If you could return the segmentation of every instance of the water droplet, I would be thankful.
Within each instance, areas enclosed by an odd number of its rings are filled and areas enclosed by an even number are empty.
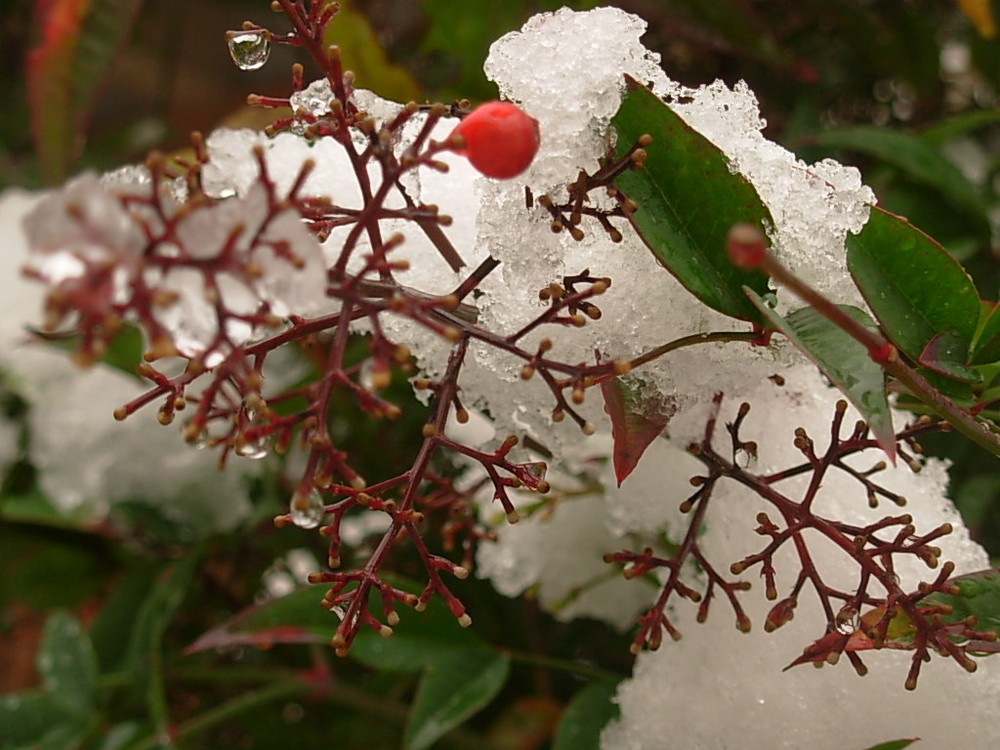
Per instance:
[[[254,460],[262,459],[268,455],[269,435],[264,435],[253,436],[254,429],[249,437],[246,431],[248,427],[254,427],[257,416],[256,412],[252,409],[246,408],[245,413],[246,422],[241,434],[237,436],[233,450],[236,455]]]
[[[523,467],[529,475],[539,482],[544,480],[547,472],[547,464],[544,462],[532,462],[530,463],[523,464]]]
[[[837,614],[835,618],[834,625],[837,631],[843,635],[849,635],[855,632],[859,628],[858,609],[851,604],[845,604]]]
[[[263,66],[269,58],[271,35],[269,31],[262,29],[250,29],[252,30],[227,31],[226,36],[230,54],[235,64],[242,70],[256,70]]]
[[[314,489],[306,495],[296,493],[290,502],[289,511],[292,522],[297,526],[304,529],[310,529],[318,527],[322,520],[325,512],[323,501],[318,490]]]
[[[250,441],[239,443],[234,450],[234,453],[239,456],[253,460],[258,460],[262,459],[268,455],[267,439],[254,442]]]

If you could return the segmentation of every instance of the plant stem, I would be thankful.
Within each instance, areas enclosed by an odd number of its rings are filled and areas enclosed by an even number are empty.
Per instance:
[[[633,359],[629,363],[633,369],[647,363],[675,350],[694,345],[713,342],[733,342],[737,341],[750,342],[759,339],[759,332],[722,331],[720,332],[709,332],[689,335],[675,340],[655,348]]]
[[[894,348],[888,357],[872,357],[888,373],[909,389],[911,393],[933,409],[959,432],[981,447],[995,455],[1000,455],[1000,436],[993,432],[937,390],[918,372],[900,360]],[[868,349],[869,353],[884,351],[889,343],[883,336],[868,329],[847,315],[831,301],[796,276],[767,252],[761,267],[774,279],[791,290],[796,295]]]

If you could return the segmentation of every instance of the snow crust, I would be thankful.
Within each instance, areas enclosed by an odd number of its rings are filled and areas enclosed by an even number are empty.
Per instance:
[[[45,198],[12,189],[0,195],[0,237],[4,237],[4,252],[0,253],[0,277],[3,281],[0,297],[0,373],[5,387],[24,398],[30,406],[28,421],[31,440],[26,456],[37,466],[42,490],[59,509],[83,520],[102,520],[118,503],[135,501],[159,508],[165,517],[179,521],[186,532],[196,536],[233,529],[251,512],[245,481],[258,470],[257,465],[244,461],[242,471],[219,472],[214,451],[195,451],[181,439],[178,429],[159,426],[151,409],[124,422],[113,421],[112,411],[147,390],[139,380],[101,365],[83,371],[71,364],[64,353],[32,342],[24,326],[37,324],[45,287],[22,276],[21,269],[29,260],[29,247],[21,226]],[[8,463],[20,455],[16,439],[18,428],[0,416],[0,464]]]

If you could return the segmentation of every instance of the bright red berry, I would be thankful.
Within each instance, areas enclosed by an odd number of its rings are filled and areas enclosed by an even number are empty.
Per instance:
[[[537,152],[540,141],[538,122],[509,102],[492,101],[482,104],[462,119],[451,135],[460,135],[464,140],[464,149],[456,149],[457,153],[463,153],[475,168],[486,176],[494,178],[512,178],[528,168]]]

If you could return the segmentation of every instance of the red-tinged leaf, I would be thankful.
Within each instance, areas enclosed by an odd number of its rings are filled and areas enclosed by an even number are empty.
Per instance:
[[[836,631],[832,631],[808,646],[801,655],[785,667],[783,671],[802,664],[825,661],[831,653],[838,653],[846,649],[844,645],[850,637]]]
[[[214,649],[238,646],[250,646],[262,649],[267,649],[277,644],[299,644],[324,643],[329,640],[329,635],[322,635],[299,626],[280,626],[252,631],[228,631],[221,628],[216,628],[205,633],[184,650],[188,654]]]
[[[41,42],[29,52],[27,60],[28,97],[32,128],[38,155],[47,179],[55,183],[66,176],[81,151],[85,130],[94,102],[114,58],[127,37],[142,0],[48,0],[35,6],[41,30]]]
[[[266,647],[276,644],[326,643],[337,626],[337,617],[320,606],[321,592],[319,588],[310,586],[298,590],[288,595],[244,609],[225,622],[201,635],[197,640],[185,649],[185,653],[193,653],[226,646],[243,645]]]
[[[641,395],[638,388],[619,377],[600,383],[606,409],[611,421],[613,441],[613,462],[618,486],[629,476],[652,441],[662,433],[678,408],[671,398],[657,394],[652,396]]]
[[[928,342],[919,358],[919,363],[931,370],[954,380],[972,383],[982,382],[982,375],[977,371],[964,365],[968,358],[969,342],[953,328],[937,334]]]
[[[55,180],[62,176],[71,157],[72,144],[69,135],[70,108],[68,83],[75,45],[89,0],[56,0],[49,4],[42,20],[41,43],[29,52],[27,59],[27,83],[32,129],[39,158],[49,179]]]
[[[974,340],[980,318],[980,299],[970,276],[944,248],[903,218],[872,206],[869,220],[860,233],[847,238],[847,258],[849,270],[858,288],[890,339],[905,355],[916,361],[934,336],[953,329],[967,341]]]

